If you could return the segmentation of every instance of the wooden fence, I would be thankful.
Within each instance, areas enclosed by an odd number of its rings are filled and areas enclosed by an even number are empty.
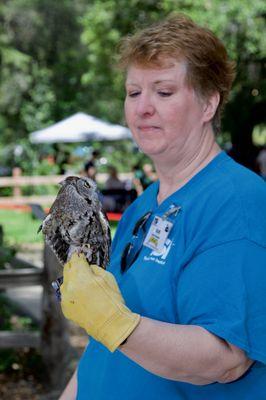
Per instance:
[[[11,177],[0,177],[0,188],[7,187],[13,188],[13,195],[8,197],[0,197],[0,205],[3,205],[7,203],[17,205],[21,205],[31,203],[37,203],[42,205],[47,204],[51,204],[54,200],[55,196],[47,195],[35,196],[22,196],[21,188],[24,186],[52,185],[55,185],[66,178],[66,175],[32,176],[23,176],[20,168],[14,168]],[[108,175],[104,173],[98,173],[97,176],[97,183],[104,183],[106,180]],[[132,173],[121,173],[118,177],[122,180],[131,179],[132,177]]]
[[[49,247],[45,245],[43,255],[43,269],[38,268],[31,264],[21,260],[14,258],[11,263],[11,268],[0,271],[0,290],[3,291],[10,288],[37,285],[41,285],[43,288],[40,326],[38,331],[22,331],[18,332],[14,331],[0,331],[0,348],[20,348],[27,347],[39,349],[41,354],[47,376],[47,382],[54,388],[62,388],[66,381],[69,363],[73,357],[73,349],[71,345],[68,323],[65,319],[61,311],[60,305],[51,286],[51,282],[62,274],[62,269],[59,263]]]

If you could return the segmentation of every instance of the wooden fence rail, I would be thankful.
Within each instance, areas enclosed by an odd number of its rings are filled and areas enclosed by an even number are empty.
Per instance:
[[[25,186],[30,185],[28,186],[45,185],[55,185],[66,178],[68,175],[50,175],[48,176],[36,175],[34,176],[0,177],[0,187],[14,187],[19,186],[17,187]],[[97,176],[97,180],[99,183],[103,183],[107,180],[108,174],[103,173],[99,173]],[[131,179],[133,175],[130,173],[120,173],[118,177],[122,180]]]
[[[48,185],[57,184],[64,179],[66,179],[64,175],[42,176],[34,175],[36,176],[26,176],[0,177],[0,187],[13,187],[20,186],[18,187],[25,186]]]
[[[40,348],[41,344],[41,337],[40,332],[20,332],[4,331],[0,331],[0,338],[1,348],[6,349],[10,348],[15,349],[26,347],[35,348]]]
[[[0,290],[4,290],[9,289],[15,287],[19,287],[35,285],[42,285],[44,277],[44,273],[43,270],[30,268],[13,270],[0,270]],[[1,343],[0,346],[1,348]]]

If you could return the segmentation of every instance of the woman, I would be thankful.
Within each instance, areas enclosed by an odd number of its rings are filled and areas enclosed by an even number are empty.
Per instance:
[[[125,113],[127,122],[138,145],[153,161],[158,178],[125,212],[119,226],[113,243],[111,262],[107,272],[96,266],[87,267],[83,259],[75,255],[65,268],[64,283],[62,287],[62,307],[65,315],[85,328],[91,339],[78,367],[78,379],[75,375],[60,399],[169,399],[265,399],[266,357],[266,303],[265,238],[266,226],[265,203],[266,195],[265,186],[261,179],[229,158],[216,143],[215,134],[219,129],[221,112],[227,99],[234,76],[233,64],[228,60],[224,45],[209,31],[200,27],[185,16],[177,15],[144,30],[126,39],[121,51],[121,63],[126,71],[126,88]]]

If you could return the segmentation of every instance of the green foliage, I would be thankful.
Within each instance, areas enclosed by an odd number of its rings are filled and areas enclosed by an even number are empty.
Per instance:
[[[22,174],[27,176],[36,175],[54,175],[59,174],[60,170],[58,165],[55,163],[53,164],[49,162],[46,157],[49,153],[51,154],[53,150],[47,149],[44,147],[38,149],[35,145],[33,145],[26,139],[20,139],[22,140],[5,145],[0,143],[0,165],[4,166],[8,166],[8,171],[5,175],[12,175],[12,168],[19,166],[22,170]],[[5,190],[7,189],[0,188],[1,195],[5,195],[5,191],[6,193],[11,194],[11,189]],[[40,191],[32,186],[32,193],[38,194]],[[50,193],[51,191],[44,188],[40,190],[45,193]],[[52,190],[52,193],[56,192]],[[27,190],[30,191],[31,189]]]
[[[131,172],[134,165],[148,161],[148,158],[133,144],[131,140],[125,140],[107,144],[99,142],[94,143],[94,148],[99,150],[101,157],[107,160],[106,164],[100,165],[97,168],[98,172],[102,172],[104,173],[108,172],[108,166],[112,165],[117,168],[118,172]]]
[[[81,54],[85,51],[79,39],[80,31],[78,16],[82,11],[82,2],[73,2],[66,0],[60,2],[36,0],[12,0],[0,5],[0,56],[1,60],[0,107],[0,124],[3,128],[2,140],[6,143],[21,138],[26,137],[28,132],[47,126],[71,112],[76,106],[77,98],[80,94],[80,74],[79,70],[83,63]]]
[[[4,145],[0,145],[0,153],[1,165],[9,166],[10,170],[9,176],[11,174],[11,170],[13,167],[20,166],[25,174],[32,175],[38,164],[38,154],[34,150],[32,145],[30,145],[26,139],[21,139],[23,140],[13,142],[9,144]]]
[[[253,140],[255,144],[262,146],[266,144],[266,124],[260,124],[262,125],[257,125],[253,132]]]

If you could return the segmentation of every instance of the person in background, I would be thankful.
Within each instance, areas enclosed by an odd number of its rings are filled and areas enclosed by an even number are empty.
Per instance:
[[[126,203],[126,198],[125,194],[126,194],[125,186],[124,182],[121,181],[118,176],[117,169],[112,165],[108,165],[108,177],[105,183],[104,188],[102,191],[103,196],[101,200],[103,205],[103,207],[106,212],[110,212],[121,211],[124,203]]]
[[[154,173],[152,165],[150,163],[146,163],[141,166],[140,164],[136,164],[133,168],[134,177],[133,178],[133,184],[135,187],[137,191],[138,195],[142,194],[145,189],[152,183],[156,180],[156,174]]]
[[[65,316],[84,328],[90,337],[89,343],[69,384],[60,400],[109,400],[113,399],[182,400],[248,400],[265,398],[266,364],[266,207],[266,186],[259,176],[232,160],[217,144],[216,135],[220,130],[221,113],[227,100],[235,74],[234,64],[229,60],[224,45],[210,30],[197,24],[187,17],[178,13],[124,39],[121,49],[121,64],[126,72],[125,114],[127,123],[139,148],[153,161],[158,178],[124,212],[112,244],[112,251],[108,270],[88,265],[82,256],[74,255],[64,268],[64,282],[62,286],[62,309]]]
[[[96,181],[97,168],[96,167],[96,162],[100,154],[98,150],[93,150],[91,158],[84,164],[84,172],[85,176],[95,181]]]
[[[113,165],[109,165],[108,168],[108,177],[105,183],[105,189],[109,189],[107,190],[114,189],[124,189],[124,182],[119,179],[117,170]]]
[[[154,171],[152,164],[148,163],[144,163],[146,164],[143,164],[143,171],[146,176],[150,181],[150,183],[155,182],[157,180],[157,176],[155,172]]]

